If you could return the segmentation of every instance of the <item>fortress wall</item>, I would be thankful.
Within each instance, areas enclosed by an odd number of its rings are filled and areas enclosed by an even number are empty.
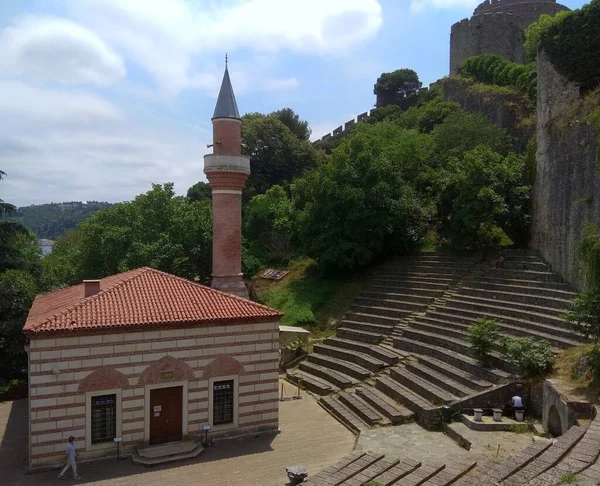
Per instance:
[[[513,15],[509,14],[498,13],[496,14],[487,14],[463,20],[453,25],[451,29],[450,50],[450,73],[455,75],[464,61],[469,57],[486,53],[501,55],[514,62],[523,62],[523,46],[524,38],[523,29]]]
[[[543,14],[554,15],[558,12],[569,9],[559,4],[554,0],[533,0],[529,1],[517,0],[487,0],[479,5],[474,11],[473,15],[476,16],[488,13],[510,13],[519,19],[523,29],[534,22]]]
[[[600,177],[597,163],[599,134],[590,125],[588,115],[594,108],[600,106],[600,95],[590,95],[581,99],[578,86],[569,82],[556,71],[545,54],[541,51],[538,55],[538,74],[537,171],[532,196],[531,246],[539,250],[544,259],[558,272],[578,289],[583,291],[584,283],[580,275],[575,272],[575,250],[582,234],[585,223],[590,221],[600,225]]]

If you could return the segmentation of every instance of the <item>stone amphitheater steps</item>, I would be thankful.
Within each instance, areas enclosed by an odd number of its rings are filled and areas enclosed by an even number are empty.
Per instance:
[[[390,369],[390,377],[415,393],[425,398],[430,402],[439,406],[458,400],[460,397],[449,392],[441,388],[420,376],[411,372],[408,368],[395,367]]]
[[[370,386],[362,386],[356,388],[355,393],[358,396],[376,410],[392,424],[397,425],[410,421],[414,417],[414,413],[408,409],[396,403],[394,403],[385,395],[380,392],[375,388]]]
[[[353,312],[368,314],[387,317],[392,318],[399,319],[408,315],[415,310],[410,309],[406,309],[383,307],[384,306],[354,304],[351,308]],[[421,305],[417,307],[422,310],[427,306]]]
[[[566,433],[558,438],[556,442],[539,456],[524,467],[500,483],[504,486],[522,486],[554,466],[562,459],[566,456],[575,445],[584,435],[586,429],[576,426],[570,428]]]
[[[441,335],[436,331],[432,332],[424,331],[414,328],[409,327],[403,331],[401,339],[409,339],[420,342],[446,348],[462,355],[467,356],[471,356],[471,345],[463,339],[460,339],[447,336]],[[500,353],[496,351],[488,352],[488,357],[490,364],[501,369],[506,371],[515,372],[511,365],[504,360],[504,356]]]
[[[561,298],[554,296],[547,296],[536,294],[530,294],[526,292],[513,290],[505,290],[489,289],[484,287],[462,286],[457,287],[457,294],[482,298],[492,302],[496,300],[516,302],[535,305],[539,305],[543,307],[558,309],[562,311],[569,306],[570,300],[567,298]]]
[[[419,376],[425,380],[457,397],[462,397],[476,393],[478,390],[466,386],[450,378],[445,374],[430,368],[422,363],[416,362],[409,362],[405,365],[407,370],[417,376]]]
[[[564,312],[564,309],[559,309],[540,305],[530,304],[508,300],[494,299],[485,298],[462,294],[458,292],[454,291],[449,293],[446,299],[449,302],[460,302],[463,307],[468,308],[479,309],[483,307],[491,306],[497,309],[504,309],[504,312],[509,311],[515,311],[519,313],[524,313],[531,314],[535,316],[540,316],[538,320],[544,320],[548,319],[552,322],[564,322],[561,316]]]
[[[339,324],[339,326],[348,329],[352,329],[386,335],[390,334],[393,330],[395,326],[386,325],[355,321],[344,319]]]
[[[356,434],[357,434],[369,428],[367,424],[357,415],[338,399],[331,396],[324,396],[319,399],[318,403],[351,431]]]
[[[370,426],[383,425],[389,425],[390,423],[387,419],[374,408],[356,394],[345,392],[341,392],[338,398],[341,403],[342,403],[364,422]]]
[[[347,328],[341,327],[336,330],[336,336],[344,339],[357,341],[370,344],[377,344],[381,343],[385,339],[385,335],[377,333],[370,332]]]
[[[418,362],[426,366],[431,370],[435,371],[467,387],[476,391],[483,391],[492,387],[493,384],[477,376],[447,363],[434,358],[430,356],[414,354],[414,356]]]
[[[318,353],[313,353],[308,356],[307,360],[308,362],[325,368],[332,371],[346,375],[358,381],[363,381],[369,378],[372,374],[369,370],[350,362]],[[338,385],[341,389],[346,387]]]
[[[370,287],[376,290],[385,289],[391,290],[398,289],[407,289],[411,290],[422,289],[432,292],[444,292],[455,279],[417,279],[409,275],[404,278],[389,278],[385,279],[380,277],[375,277],[371,282]]]
[[[409,301],[414,303],[427,304],[433,300],[433,298],[442,293],[439,291],[433,291],[434,295],[432,296],[423,294],[420,289],[413,289],[402,291],[395,289],[392,291],[363,291],[359,297],[359,298],[380,299],[389,300],[395,302],[404,302]],[[421,295],[417,295],[418,291]]]
[[[553,273],[546,271],[522,270],[504,268],[500,270],[495,270],[491,268],[481,269],[480,277],[508,279],[513,279],[519,281],[526,280],[526,281],[549,282],[560,282],[560,278]],[[501,274],[501,276],[494,276],[494,274]]]
[[[451,326],[453,322],[457,327],[461,324],[468,326],[472,325],[476,322],[478,318],[485,316],[496,320],[499,327],[506,333],[522,336],[527,335],[541,339],[549,339],[555,347],[562,348],[576,346],[587,341],[583,336],[578,336],[572,333],[565,323],[560,326],[532,321],[527,319],[528,316],[524,314],[521,318],[509,317],[496,312],[487,312],[483,313],[462,309],[455,308],[448,304],[429,311],[427,315],[422,320],[434,320],[447,323]]]
[[[318,395],[324,396],[339,391],[339,387],[336,386],[329,382],[319,378],[311,374],[296,369],[295,371],[286,373],[286,379],[291,382]]]
[[[483,379],[492,383],[498,383],[510,379],[512,375],[502,370],[493,368],[484,368],[474,359],[468,356],[462,355],[450,350],[445,347],[429,344],[406,338],[394,339],[394,347],[409,352],[429,356],[474,375],[481,377]]]
[[[327,383],[333,384],[337,388],[344,389],[351,387],[357,384],[358,380],[345,374],[330,369],[312,362],[304,361],[299,364],[299,370],[307,374],[314,376]]]
[[[356,322],[362,322],[376,324],[391,327],[395,325],[397,321],[397,319],[393,317],[389,317],[373,314],[361,312],[357,312],[350,310],[344,314],[343,319]]]
[[[451,463],[446,465],[446,467],[421,485],[423,486],[447,486],[455,484],[457,480],[463,477],[478,464],[476,461],[467,459],[455,460]]]
[[[380,360],[388,365],[392,365],[398,363],[398,354],[386,350],[380,347],[362,343],[337,337],[332,337],[325,340],[324,344],[327,345],[345,350],[349,350],[369,355],[376,359]]]
[[[417,311],[425,309],[429,301],[421,302],[416,302],[406,299],[376,298],[360,296],[355,299],[356,305],[363,307],[373,307],[391,309],[406,311]]]
[[[428,480],[432,478],[444,470],[445,465],[441,464],[435,464],[422,463],[421,466],[403,478],[392,484],[399,486],[418,486],[423,484]]]
[[[530,295],[538,295],[544,297],[551,297],[559,299],[570,300],[574,298],[577,294],[570,290],[569,284],[563,283],[553,283],[532,281],[501,279],[477,278],[465,278],[457,288],[468,287],[480,288],[492,291],[519,293]]]
[[[363,353],[325,344],[314,344],[313,349],[314,353],[342,360],[356,364],[373,373],[377,373],[387,366],[388,364],[368,354]]]
[[[428,301],[440,295],[445,291],[446,287],[440,288],[428,288],[424,285],[409,286],[407,283],[406,285],[388,286],[370,285],[368,291],[363,291],[363,294],[368,295],[392,295],[390,296],[401,295],[403,296],[410,295],[412,299],[414,294],[418,292],[418,295],[414,296],[422,300],[428,299]]]

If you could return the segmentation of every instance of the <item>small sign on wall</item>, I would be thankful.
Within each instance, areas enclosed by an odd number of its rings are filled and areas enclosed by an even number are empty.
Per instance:
[[[154,417],[159,417],[160,416],[160,412],[155,412],[154,415]]]
[[[153,411],[156,412],[161,412],[162,408],[162,406],[160,405],[156,406],[155,405]]]
[[[161,381],[165,381],[172,380],[174,377],[174,371],[170,370],[172,371],[161,371],[160,374],[160,379]]]

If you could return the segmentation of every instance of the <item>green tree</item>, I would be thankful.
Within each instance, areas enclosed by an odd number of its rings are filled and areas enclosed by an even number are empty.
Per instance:
[[[499,329],[496,320],[487,318],[478,318],[476,323],[468,328],[466,339],[470,343],[476,358],[478,359],[483,366],[488,366],[490,353],[494,348],[496,346],[499,335]]]
[[[295,136],[301,140],[307,141],[310,139],[311,131],[308,122],[304,120],[300,120],[299,115],[294,112],[291,108],[285,108],[272,113],[269,115],[276,118],[284,124]]]
[[[294,202],[299,209],[298,224],[299,238],[306,253],[317,260],[322,268],[348,270],[367,264],[380,256],[418,247],[426,229],[426,214],[425,203],[403,177],[409,177],[427,156],[427,141],[419,133],[401,130],[391,121],[376,125],[359,125],[333,152],[331,163],[320,166],[305,177],[294,181],[292,192]]]
[[[422,85],[417,74],[414,70],[405,68],[386,73],[382,73],[374,86],[374,93],[377,98],[376,107],[381,107],[389,105],[398,105],[400,100],[404,99],[409,95],[418,91]]]
[[[199,181],[188,189],[187,196],[190,200],[195,201],[207,201],[212,202],[212,190],[207,182]]]
[[[0,274],[0,357],[0,382],[6,382],[13,379],[21,379],[27,377],[27,357],[24,350],[25,340],[22,330],[28,312],[39,289],[35,278],[28,272],[21,270],[6,270]]]
[[[475,248],[493,245],[494,228],[499,227],[516,243],[521,244],[526,241],[529,218],[528,212],[530,192],[530,187],[522,183],[524,159],[512,153],[506,156],[494,152],[489,146],[481,145],[466,153],[462,158],[451,158],[446,168],[440,168],[434,176],[434,188],[439,197],[439,213],[442,220],[442,233],[452,241],[453,246],[464,248]]]
[[[262,194],[273,185],[286,185],[309,169],[315,167],[319,159],[319,155],[310,142],[302,140],[295,136],[285,124],[275,117],[256,113],[244,115],[242,126],[243,153],[251,157],[252,170],[246,185],[245,196],[246,201],[256,194]]]
[[[142,266],[149,266],[187,278],[205,282],[209,281],[211,264],[212,226],[211,206],[208,202],[191,201],[186,197],[175,197],[172,183],[161,185],[154,184],[152,190],[138,196],[131,202],[119,203],[95,213],[92,217],[79,224],[77,232],[58,239],[45,265],[50,275],[57,279],[54,283],[60,285],[79,283],[82,278],[99,278]]]
[[[21,224],[8,218],[14,214],[16,210],[15,206],[0,199],[0,271],[6,267],[6,259],[10,257],[8,254],[11,250],[10,240],[16,235],[23,234],[27,232],[26,228]],[[4,171],[0,170],[0,181],[3,180],[6,175]]]
[[[255,250],[265,261],[288,262],[293,253],[294,222],[295,212],[288,194],[281,186],[275,185],[264,194],[254,196],[246,207],[244,228]]]

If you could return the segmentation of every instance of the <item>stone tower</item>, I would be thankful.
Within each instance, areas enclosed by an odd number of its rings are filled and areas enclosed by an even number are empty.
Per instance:
[[[242,190],[250,173],[250,161],[248,157],[241,154],[241,121],[229,75],[226,62],[226,67],[212,120],[213,128],[213,153],[204,156],[204,170],[212,190],[213,238],[212,288],[248,298],[248,291],[243,281],[241,266],[241,200]]]

